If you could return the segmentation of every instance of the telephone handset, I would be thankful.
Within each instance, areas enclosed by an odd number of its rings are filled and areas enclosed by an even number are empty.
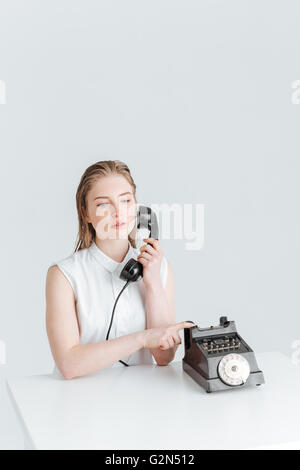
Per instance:
[[[140,206],[137,213],[136,224],[136,230],[149,230],[149,238],[153,238],[158,240],[158,223],[157,218],[155,212],[148,207],[144,206]],[[119,277],[124,280],[133,282],[138,280],[143,274],[143,265],[138,261],[132,258],[126,263]]]
[[[158,240],[158,235],[159,231],[157,218],[155,212],[148,207],[140,205],[137,211],[136,218],[136,231],[149,230],[149,236],[146,238],[153,238]],[[143,274],[143,265],[138,261],[132,258],[126,263],[120,274],[121,279],[126,281],[125,285],[120,292],[115,302],[113,309],[110,323],[106,337],[106,341],[108,339],[113,320],[115,309],[119,298],[123,292],[130,282],[134,282],[141,278]],[[129,366],[124,361],[120,360],[118,361],[127,366]]]

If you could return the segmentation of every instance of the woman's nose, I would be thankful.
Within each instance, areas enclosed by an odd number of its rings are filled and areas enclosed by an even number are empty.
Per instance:
[[[118,204],[114,204],[113,206],[114,208],[113,212],[113,216],[117,218],[118,220],[120,212],[120,208]]]

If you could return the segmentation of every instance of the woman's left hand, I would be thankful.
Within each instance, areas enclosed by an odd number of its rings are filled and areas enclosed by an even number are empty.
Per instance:
[[[143,280],[146,285],[153,285],[157,284],[161,282],[160,272],[161,264],[164,254],[161,248],[160,244],[157,239],[151,238],[147,238],[142,240],[148,243],[140,248],[140,253],[136,259],[143,265]]]

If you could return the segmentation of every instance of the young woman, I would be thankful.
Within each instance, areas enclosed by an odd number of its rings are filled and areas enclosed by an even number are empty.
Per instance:
[[[158,241],[152,238],[144,238],[145,244],[138,250],[135,243],[137,202],[136,197],[136,187],[128,167],[124,162],[108,160],[98,162],[88,167],[82,176],[76,194],[79,227],[78,236],[74,253],[49,267],[46,278],[46,327],[52,353],[55,363],[54,374],[69,379],[91,373],[106,367],[153,363],[153,357],[158,365],[166,365],[173,360],[177,348],[181,341],[178,330],[194,325],[187,322],[176,323],[174,308],[174,284],[172,270],[163,253]],[[119,277],[121,270],[130,258],[136,258],[143,266],[143,277],[127,286],[118,300],[108,341],[106,337],[115,301],[126,282]]]

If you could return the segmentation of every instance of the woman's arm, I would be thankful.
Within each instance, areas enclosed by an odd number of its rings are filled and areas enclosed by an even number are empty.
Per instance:
[[[46,281],[46,328],[53,357],[57,366],[65,378],[69,379],[79,376],[91,373],[108,366],[144,347],[144,334],[145,330],[140,331],[102,342],[80,345],[80,336],[76,312],[74,292],[69,282],[56,264],[48,269]]]
[[[146,284],[146,300],[147,328],[152,328],[176,323],[174,304],[174,282],[173,271],[168,261],[168,274],[165,289],[163,286],[160,278],[150,284]],[[157,349],[150,349],[150,350],[158,365],[166,365],[174,359],[175,353],[178,347],[175,343],[173,347],[165,350]]]

